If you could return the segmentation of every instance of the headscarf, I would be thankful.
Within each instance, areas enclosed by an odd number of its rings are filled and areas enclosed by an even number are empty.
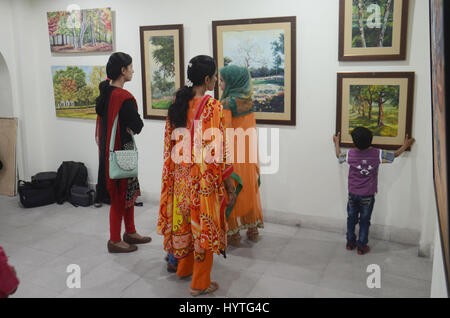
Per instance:
[[[228,109],[232,111],[232,116],[235,117],[244,116],[252,112],[253,112],[253,103],[252,99],[253,89],[252,80],[249,72],[247,68],[234,65],[230,65],[220,69],[220,75],[225,82],[226,86],[220,101],[225,109]]]

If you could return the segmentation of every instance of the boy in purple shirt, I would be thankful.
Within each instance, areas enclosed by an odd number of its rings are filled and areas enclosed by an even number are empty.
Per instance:
[[[368,129],[364,127],[357,127],[351,132],[352,140],[357,149],[350,149],[347,154],[341,153],[339,144],[340,138],[340,132],[332,137],[335,144],[336,156],[341,164],[346,161],[349,165],[348,190],[349,191],[347,209],[348,214],[347,223],[347,239],[346,250],[352,250],[357,247],[358,254],[362,255],[369,252],[368,238],[371,216],[375,200],[375,195],[378,190],[377,186],[378,168],[381,163],[392,163],[395,157],[400,155],[414,143],[415,139],[406,137],[403,145],[396,152],[390,152],[371,147],[373,136],[372,132]],[[355,227],[358,222],[359,217],[359,236],[356,241]]]

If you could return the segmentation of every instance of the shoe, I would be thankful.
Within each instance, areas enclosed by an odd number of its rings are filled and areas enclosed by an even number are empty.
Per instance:
[[[258,242],[259,238],[259,233],[257,228],[252,228],[247,230],[247,236],[249,240],[255,243]]]
[[[138,249],[137,246],[133,245],[131,245],[127,248],[120,247],[116,245],[110,241],[109,240],[107,246],[109,253],[127,253],[136,251]]]
[[[177,266],[172,265],[169,263],[167,263],[167,271],[170,273],[176,273],[177,271]]]
[[[235,247],[240,247],[240,241],[241,237],[238,232],[238,234],[237,234],[230,236],[227,237],[227,245],[229,245]]]
[[[151,237],[142,237],[141,239],[135,238],[134,238],[130,236],[126,233],[123,234],[123,239],[126,243],[131,244],[145,244],[151,242]]]
[[[367,245],[363,245],[365,246],[359,246],[357,247],[357,251],[359,255],[363,255],[370,252],[370,247]]]
[[[219,288],[219,285],[215,282],[211,282],[211,285],[207,288],[203,290],[191,289],[190,292],[191,296],[195,296],[194,297],[202,295],[209,294],[215,291]]]
[[[357,244],[355,242],[347,241],[346,248],[348,250],[354,250],[357,246]]]

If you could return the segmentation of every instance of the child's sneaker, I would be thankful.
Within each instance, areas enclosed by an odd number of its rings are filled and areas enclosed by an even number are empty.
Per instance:
[[[357,251],[359,255],[363,255],[369,252],[370,252],[370,247],[367,245],[363,245],[365,246],[358,246]]]
[[[357,246],[357,244],[355,242],[347,241],[346,248],[348,250],[354,250]]]

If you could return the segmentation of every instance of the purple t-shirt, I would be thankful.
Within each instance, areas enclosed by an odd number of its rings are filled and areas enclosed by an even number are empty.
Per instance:
[[[348,190],[352,194],[364,196],[373,195],[378,191],[377,186],[378,168],[381,163],[392,163],[396,155],[394,153],[385,151],[375,148],[371,148],[363,151],[356,149],[349,150],[347,155],[341,155],[340,162],[346,161],[349,165]]]

